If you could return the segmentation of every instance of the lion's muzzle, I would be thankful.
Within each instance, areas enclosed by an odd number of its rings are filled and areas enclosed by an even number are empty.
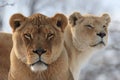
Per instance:
[[[37,48],[39,49],[33,50],[33,53],[38,54],[40,56],[45,53],[47,52],[47,50],[42,48]]]

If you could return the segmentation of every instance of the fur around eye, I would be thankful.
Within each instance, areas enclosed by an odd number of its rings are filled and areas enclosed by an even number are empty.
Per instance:
[[[93,26],[89,25],[85,25],[87,28],[91,29],[95,28]]]
[[[32,34],[27,33],[25,34],[24,35],[25,38],[30,40],[32,38],[31,35]]]
[[[53,38],[54,36],[54,34],[52,33],[48,33],[47,36],[48,41],[49,40]]]

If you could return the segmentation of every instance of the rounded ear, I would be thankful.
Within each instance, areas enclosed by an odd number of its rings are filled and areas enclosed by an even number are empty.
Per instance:
[[[106,13],[101,16],[107,21],[105,22],[109,23],[111,20],[109,14]]]
[[[74,12],[74,13],[70,15],[69,19],[69,23],[73,25],[71,26],[75,26],[77,21],[80,20],[78,21],[82,22],[83,18],[81,14],[78,12]]]
[[[68,23],[67,18],[65,15],[61,14],[57,13],[59,14],[56,14],[53,18],[55,21],[56,26],[60,28],[61,28],[62,32],[64,32],[64,30]]]
[[[13,31],[13,33],[16,29],[16,28],[20,27],[23,21],[25,21],[25,17],[21,14],[17,13],[17,14],[12,15],[9,22],[11,27]]]

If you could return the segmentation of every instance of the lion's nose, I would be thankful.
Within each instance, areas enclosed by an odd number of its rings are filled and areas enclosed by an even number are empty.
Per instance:
[[[40,56],[45,53],[46,53],[46,49],[41,48],[37,48],[39,49],[33,50],[33,53],[38,54]]]
[[[97,34],[98,36],[102,38],[106,36],[107,35],[103,32],[101,32]]]

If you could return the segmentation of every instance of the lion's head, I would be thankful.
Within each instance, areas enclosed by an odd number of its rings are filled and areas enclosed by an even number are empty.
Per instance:
[[[67,18],[62,14],[57,14],[53,17],[48,17],[44,15],[40,14],[35,14],[29,17],[26,17],[21,14],[18,13],[13,15],[10,20],[10,25],[13,31],[13,38],[12,36],[13,42],[13,49],[15,53],[17,58],[21,60],[22,62],[30,67],[32,71],[42,71],[47,69],[47,67],[55,61],[57,60],[57,58],[61,55],[62,47],[63,49],[64,35],[63,37],[64,30],[67,24]]]
[[[80,13],[76,12],[72,14],[69,18],[69,23],[71,26],[72,37],[74,46],[79,50],[81,51],[82,50],[98,48],[101,48],[106,45],[108,36],[108,25],[110,22],[110,16],[107,14],[103,14],[102,16],[98,16],[88,15],[82,16]]]

